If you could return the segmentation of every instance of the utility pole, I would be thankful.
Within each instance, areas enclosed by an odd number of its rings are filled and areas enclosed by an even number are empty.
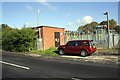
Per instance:
[[[107,12],[105,12],[104,15],[107,15],[107,27],[108,39],[108,48],[110,48],[109,41],[110,40],[109,33],[109,13]]]
[[[39,24],[39,8],[37,11],[37,27]]]

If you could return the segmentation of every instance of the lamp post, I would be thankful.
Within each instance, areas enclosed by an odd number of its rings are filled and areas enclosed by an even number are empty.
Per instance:
[[[107,27],[108,39],[108,49],[110,47],[109,42],[110,38],[109,40],[109,14],[110,13],[106,12],[103,14],[107,16]]]
[[[37,13],[37,27],[39,24],[39,16],[40,10],[38,8]]]

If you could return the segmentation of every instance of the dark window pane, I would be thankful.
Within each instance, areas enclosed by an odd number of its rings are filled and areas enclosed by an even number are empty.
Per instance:
[[[86,46],[90,46],[89,41],[84,41],[84,45]]]
[[[78,41],[77,40],[76,46],[81,46],[82,44],[82,42]]]
[[[75,46],[75,42],[71,42],[67,44],[69,45],[67,46]]]
[[[91,42],[90,40],[90,45],[93,46],[95,45],[92,40]]]

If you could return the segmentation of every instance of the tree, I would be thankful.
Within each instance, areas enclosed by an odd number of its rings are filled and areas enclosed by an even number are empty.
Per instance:
[[[90,32],[94,32],[95,31],[95,27],[96,27],[100,24],[96,22],[93,22],[89,24],[91,25]]]
[[[119,33],[120,33],[120,26],[118,25],[114,27],[114,30]]]
[[[99,25],[100,24],[96,22],[92,22],[89,24],[93,27],[95,27]]]
[[[2,24],[1,27],[2,29],[7,30],[11,30],[13,29],[6,24]]]
[[[83,26],[79,26],[78,30],[77,31],[88,33],[89,32],[94,32],[95,31],[95,27],[99,25],[107,25],[107,21],[102,21],[100,24],[96,22],[92,22],[89,24],[87,24]],[[112,20],[109,20],[109,27],[111,30],[115,30],[114,29],[118,31],[116,32],[120,32],[117,30],[119,27],[117,25],[116,21],[114,19],[110,19]]]
[[[114,29],[115,26],[117,26],[117,24],[115,20],[114,19],[110,19],[112,20],[109,20],[109,27],[111,30]],[[102,25],[107,25],[107,21],[103,21],[99,24]]]
[[[79,26],[77,30],[77,31],[82,32],[83,32],[84,26]]]
[[[99,25],[97,22],[92,22],[89,24],[87,24],[83,26],[80,26],[77,31],[88,33],[89,32],[94,32],[95,31],[95,27]]]

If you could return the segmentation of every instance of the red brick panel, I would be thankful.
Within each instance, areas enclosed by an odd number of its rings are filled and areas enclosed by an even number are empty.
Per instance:
[[[43,45],[43,49],[47,49],[51,47],[55,47],[55,38],[54,40],[55,35],[54,37],[54,32],[60,32],[60,45],[63,45],[64,43],[64,28],[60,28],[46,27],[42,27],[42,31]]]

